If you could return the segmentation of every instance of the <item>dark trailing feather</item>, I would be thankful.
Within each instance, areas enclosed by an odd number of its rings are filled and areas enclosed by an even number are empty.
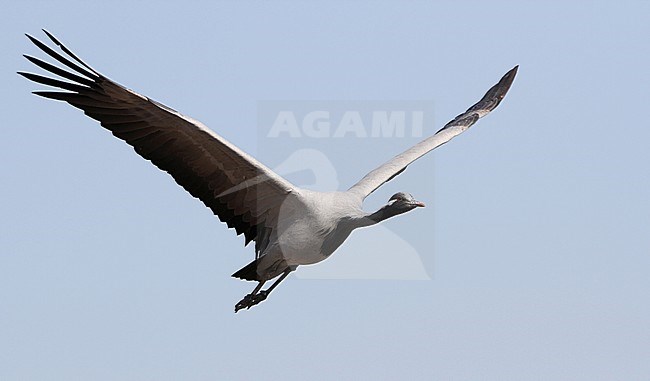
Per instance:
[[[257,259],[250,263],[233,274],[232,273],[232,277],[233,277],[245,280],[254,281],[259,281],[260,277],[257,272],[257,267],[258,263]]]
[[[133,108],[111,108],[91,106],[86,106],[83,107],[87,115],[91,114],[104,115],[122,115],[127,114],[134,115],[137,111]]]
[[[109,113],[96,114],[101,117],[101,119],[97,119],[109,126],[121,124],[128,124],[141,121],[143,119],[139,116],[124,112],[121,114],[113,113],[109,114]]]
[[[405,171],[407,167],[405,166],[394,174],[389,178],[385,181],[388,182],[390,181],[400,174]]]

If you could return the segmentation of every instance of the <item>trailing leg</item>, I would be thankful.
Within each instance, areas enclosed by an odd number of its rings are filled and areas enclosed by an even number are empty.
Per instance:
[[[264,285],[265,281],[260,281],[253,291],[249,294],[248,294],[240,301],[236,304],[235,309],[235,313],[237,313],[240,309],[244,308],[248,308],[260,302],[253,303],[255,296],[259,294],[258,293],[262,287]]]
[[[235,307],[235,312],[237,312],[241,309],[244,308],[248,309],[253,306],[258,304],[266,299],[273,289],[278,285],[293,271],[298,267],[296,266],[291,266],[286,269],[278,279],[266,290],[260,291],[261,288],[265,282],[260,282],[253,292],[245,296]]]

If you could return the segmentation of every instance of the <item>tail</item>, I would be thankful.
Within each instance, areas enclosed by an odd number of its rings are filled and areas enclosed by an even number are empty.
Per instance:
[[[238,278],[250,281],[261,281],[257,272],[258,260],[256,259],[244,267],[233,274],[232,273],[232,277]]]

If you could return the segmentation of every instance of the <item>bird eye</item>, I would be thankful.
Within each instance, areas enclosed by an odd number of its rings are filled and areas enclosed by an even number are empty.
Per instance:
[[[401,196],[394,196],[389,200],[389,204],[392,204],[399,201],[404,201],[404,198]]]

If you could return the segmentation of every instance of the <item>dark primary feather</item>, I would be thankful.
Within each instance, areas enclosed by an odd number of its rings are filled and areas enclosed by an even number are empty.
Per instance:
[[[79,73],[84,75],[92,79],[99,79],[101,76],[97,73],[92,73],[80,67],[66,58],[35,38],[27,34],[25,35],[38,47],[53,58],[63,64]]]
[[[481,100],[464,112],[449,122],[442,128],[438,132],[450,127],[457,126],[463,126],[468,128],[484,115],[495,109],[503,99],[511,86],[518,70],[518,65],[517,65],[503,76],[500,81],[488,90]]]
[[[53,42],[62,49],[62,51],[86,68],[92,72],[98,75],[101,75],[93,69],[76,56],[76,55],[61,43],[50,33],[47,30],[43,29],[42,30],[48,37]]]
[[[86,115],[97,120],[115,136],[132,145],[137,153],[171,175],[175,181],[212,210],[229,227],[244,235],[246,244],[255,239],[257,256],[266,247],[272,234],[271,224],[276,218],[281,202],[294,189],[291,184],[199,123],[176,112],[170,108],[125,88],[100,74],[82,61],[49,33],[44,33],[76,63],[65,57],[31,36],[26,36],[38,47],[73,73],[31,56],[24,56],[37,66],[70,82],[30,73],[18,72],[23,76],[35,82],[61,89],[66,91],[37,91],[33,93],[46,98],[67,102],[83,111]],[[251,186],[241,186],[251,179],[264,179]]]
[[[94,82],[90,80],[67,71],[59,68],[53,65],[34,57],[27,55],[22,55],[31,62],[45,70],[62,77],[70,80],[76,82],[80,83],[89,87],[95,86]]]

